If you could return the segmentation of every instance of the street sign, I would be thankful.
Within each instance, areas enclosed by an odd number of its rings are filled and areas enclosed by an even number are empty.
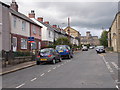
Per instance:
[[[29,43],[33,43],[34,41],[34,37],[28,37],[28,41]]]

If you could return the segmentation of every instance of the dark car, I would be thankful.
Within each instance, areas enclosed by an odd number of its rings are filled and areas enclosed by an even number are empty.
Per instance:
[[[36,64],[38,65],[42,62],[52,62],[54,64],[59,61],[60,63],[62,59],[61,56],[55,49],[51,48],[45,48],[40,50],[36,59]]]
[[[56,47],[56,51],[60,54],[62,58],[65,57],[70,58],[68,59],[73,58],[73,50],[67,45],[57,45]]]
[[[105,53],[105,49],[104,46],[97,46],[96,48],[96,52],[99,53]]]

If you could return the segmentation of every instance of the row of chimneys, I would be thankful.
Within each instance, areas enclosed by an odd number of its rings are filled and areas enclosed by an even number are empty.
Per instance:
[[[10,6],[10,8],[18,12],[18,5],[15,0],[12,0],[12,2]],[[29,18],[35,18],[35,14],[34,10],[31,10],[31,13],[29,13]],[[42,17],[38,17],[37,20],[41,22],[43,22],[43,18]],[[49,21],[46,21],[43,23],[48,24],[49,24]],[[57,28],[57,25],[54,25],[51,27],[56,28]]]
[[[31,10],[31,13],[29,13],[29,18],[35,18],[35,14],[34,10]],[[41,22],[43,22],[43,17],[38,17],[37,20]],[[48,24],[49,24],[49,21],[46,21],[43,23]],[[57,25],[54,25],[51,27],[56,28],[57,28]]]

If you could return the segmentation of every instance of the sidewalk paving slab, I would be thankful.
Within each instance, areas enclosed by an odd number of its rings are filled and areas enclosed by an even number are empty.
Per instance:
[[[36,61],[29,61],[31,62],[27,62],[19,64],[13,66],[9,66],[2,68],[2,72],[0,72],[0,75],[8,74],[9,73],[17,71],[22,69],[36,65]]]

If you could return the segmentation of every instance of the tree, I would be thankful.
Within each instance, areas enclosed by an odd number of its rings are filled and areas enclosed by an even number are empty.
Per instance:
[[[62,37],[58,38],[55,42],[56,45],[67,45],[71,46],[70,40],[66,37]]]
[[[100,40],[100,44],[106,47],[108,46],[108,31],[104,30],[101,35],[101,38],[98,40]]]

